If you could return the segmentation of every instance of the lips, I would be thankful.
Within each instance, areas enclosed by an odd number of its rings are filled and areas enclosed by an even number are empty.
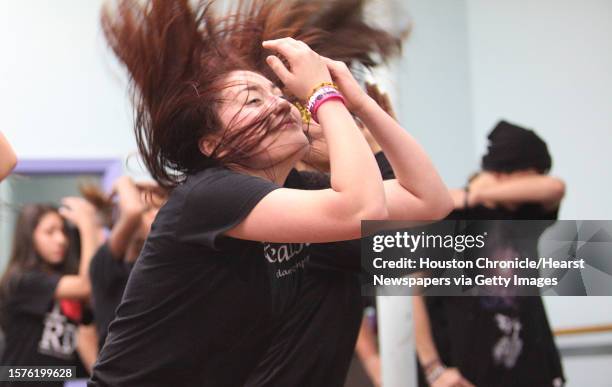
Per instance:
[[[280,128],[284,128],[288,126],[294,125],[296,124],[295,120],[284,120],[286,121],[282,121],[280,125]]]

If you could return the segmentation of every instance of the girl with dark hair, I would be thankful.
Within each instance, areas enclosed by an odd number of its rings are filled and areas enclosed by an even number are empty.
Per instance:
[[[14,168],[16,166],[17,160],[16,156],[11,146],[1,131],[0,134],[0,181],[7,177]]]
[[[510,296],[501,297],[487,296],[453,297],[413,297],[413,310],[415,322],[417,354],[423,371],[420,376],[420,386],[441,386],[468,385],[487,386],[545,386],[558,387],[564,384],[563,369],[540,296]],[[521,226],[531,240],[537,240],[547,225],[554,223],[564,192],[564,182],[547,174],[553,163],[545,143],[535,132],[501,120],[488,137],[488,151],[482,158],[482,171],[472,177],[465,190],[451,190],[456,209],[450,214],[449,219],[484,220],[502,219],[533,220],[545,221]],[[499,249],[493,256],[504,256],[503,251],[513,251],[509,256],[537,256],[537,246],[531,246],[528,251],[512,238],[507,237],[514,231],[507,226],[488,229],[491,247]]]
[[[76,327],[86,319],[82,303],[89,299],[90,286],[87,274],[90,260],[96,247],[97,240],[93,207],[83,199],[72,197],[63,199],[63,205],[59,210],[51,206],[35,204],[23,207],[17,220],[11,256],[8,266],[0,282],[0,321],[6,337],[6,347],[0,364],[14,366],[73,366],[78,365]],[[81,254],[79,262],[68,257],[69,240],[67,235],[65,219],[77,226],[80,236]],[[0,382],[3,386],[14,385],[10,382]],[[62,382],[47,384],[62,386]],[[20,382],[15,385],[30,385]]]
[[[332,189],[302,190],[281,187],[296,162],[308,151],[309,143],[302,127],[300,112],[290,104],[273,82],[255,71],[231,41],[244,23],[234,25],[237,17],[217,18],[204,2],[194,11],[188,1],[159,1],[143,2],[120,1],[117,12],[105,11],[102,21],[109,44],[128,69],[135,94],[137,144],[150,172],[161,186],[174,188],[155,220],[145,246],[135,264],[89,385],[112,386],[274,385],[279,362],[294,360],[291,352],[299,347],[299,331],[309,324],[295,308],[303,291],[303,269],[309,258],[310,243],[359,238],[361,219],[439,218],[448,212],[451,202],[446,189],[420,145],[363,92],[344,64],[322,57],[303,42],[286,37],[262,43],[270,53],[265,60],[285,88],[306,107],[321,126],[329,146]],[[399,179],[383,183],[375,161],[349,110],[367,124],[394,166]],[[291,362],[296,371],[302,364]],[[256,369],[256,380],[248,382]]]

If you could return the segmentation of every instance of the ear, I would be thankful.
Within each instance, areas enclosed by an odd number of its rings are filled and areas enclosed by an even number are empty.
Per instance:
[[[210,157],[214,151],[215,147],[217,146],[217,142],[215,139],[207,138],[201,138],[198,145],[201,153],[208,157]]]

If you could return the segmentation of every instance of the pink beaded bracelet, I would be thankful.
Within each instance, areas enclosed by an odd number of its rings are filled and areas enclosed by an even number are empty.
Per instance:
[[[309,99],[307,105],[307,107],[311,112],[317,100],[321,99],[323,95],[330,93],[335,92],[337,93],[338,91],[335,87],[327,86],[323,86],[318,89],[316,89]]]
[[[343,103],[346,104],[345,98],[338,92],[336,91],[337,92],[332,92],[325,94],[319,99],[318,98],[311,112],[311,115],[313,119],[317,122],[318,122],[317,116],[317,112],[321,105],[326,102],[332,100],[339,100]]]

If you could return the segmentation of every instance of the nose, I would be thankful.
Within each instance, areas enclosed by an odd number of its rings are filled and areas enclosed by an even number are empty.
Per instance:
[[[285,109],[291,105],[291,104],[286,96],[282,95],[272,95],[271,98],[271,105],[274,106],[275,110],[280,110]]]
[[[66,248],[68,244],[68,239],[64,232],[59,231],[55,233],[55,237],[54,239],[57,244],[63,248]]]

